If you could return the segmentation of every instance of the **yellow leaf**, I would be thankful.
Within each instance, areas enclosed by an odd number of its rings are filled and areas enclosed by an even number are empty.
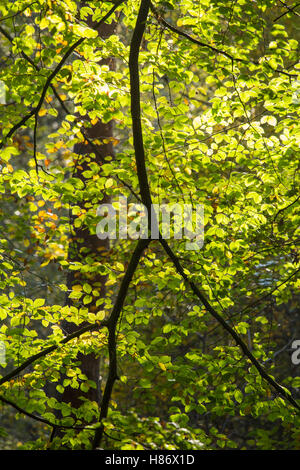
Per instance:
[[[115,181],[111,178],[110,178],[106,181],[105,186],[107,188],[109,188],[113,186],[114,182]]]
[[[42,267],[43,267],[48,265],[50,261],[50,259],[47,260],[43,263],[39,266]]]
[[[96,317],[98,321],[100,321],[104,319],[105,317],[105,311],[98,311]]]
[[[49,20],[47,18],[43,18],[40,23],[40,25],[39,25],[41,30],[42,30],[48,27],[49,24]]]
[[[82,286],[80,285],[73,285],[72,288],[72,290],[79,291],[83,290],[82,289]]]

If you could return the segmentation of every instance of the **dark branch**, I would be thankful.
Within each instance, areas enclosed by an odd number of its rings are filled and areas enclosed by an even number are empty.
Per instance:
[[[155,7],[151,3],[151,10],[158,21],[171,31],[180,36],[199,46],[207,48],[218,54],[220,54],[228,58],[232,63],[235,62],[242,63],[246,64],[246,65],[250,63],[256,66],[260,66],[259,62],[252,60],[248,60],[236,57],[225,51],[203,42],[191,36],[187,33],[183,31],[172,25],[163,18],[158,12]],[[297,74],[291,74],[283,70],[278,69],[274,69],[267,61],[266,63],[268,67],[275,72],[283,74],[290,77],[297,77]]]
[[[2,142],[0,142],[0,149],[3,148],[5,142],[8,138],[12,137],[15,132],[20,128],[33,116],[37,116],[41,108],[48,89],[51,85],[52,82],[63,66],[73,51],[86,39],[82,37],[75,42],[66,52],[60,61],[55,68],[51,73],[47,79],[42,91],[39,101],[36,107],[34,108],[25,116],[17,123],[15,124],[4,138]],[[116,3],[102,19],[97,23],[97,28],[110,17],[115,10],[125,0],[121,0]]]
[[[296,275],[300,272],[300,268],[295,271],[283,281],[272,289],[272,290],[264,295],[258,299],[247,305],[240,313],[241,314],[248,310],[250,308],[252,308],[260,303],[267,298],[268,298],[273,295],[273,293],[286,283]]]
[[[37,421],[41,422],[54,428],[73,429],[83,430],[84,429],[94,429],[94,428],[75,426],[69,426],[56,423],[54,423],[46,419],[29,412],[25,410],[12,401],[8,399],[1,395],[0,396],[0,401],[12,407],[18,411],[18,412],[23,414]]]
[[[284,16],[288,14],[289,13],[293,13],[295,15],[300,17],[299,13],[298,13],[294,11],[299,5],[300,7],[300,3],[297,4],[292,7],[289,6],[284,2],[280,0],[280,2],[287,10],[273,20],[273,22],[275,22],[282,18]]]
[[[150,0],[142,0],[130,46],[129,64],[130,82],[131,107],[132,125],[133,137],[136,163],[140,189],[141,198],[143,203],[150,212],[151,202],[151,197],[145,162],[145,154],[143,140],[143,135],[141,121],[140,90],[139,75],[139,62],[138,64],[140,46],[143,36],[150,7]]]
[[[84,40],[84,38],[81,38],[75,42],[66,52],[58,64],[52,72],[47,79],[42,91],[39,101],[36,107],[34,108],[25,116],[17,123],[13,126],[4,139],[0,144],[0,149],[3,148],[5,142],[8,138],[12,137],[15,132],[20,128],[33,116],[37,116],[41,108],[48,89],[52,82],[63,66],[68,58],[72,53]]]
[[[128,290],[130,283],[137,268],[141,257],[144,251],[149,244],[150,240],[139,240],[139,241],[133,253],[127,269],[122,281],[115,304],[108,321],[108,326],[109,334],[108,339],[109,361],[109,365],[108,376],[105,387],[101,406],[101,410],[99,419],[100,423],[107,417],[108,409],[114,384],[118,377],[117,374],[117,354],[116,333],[116,329]],[[96,449],[99,445],[102,439],[104,431],[104,427],[102,423],[96,431],[93,444],[93,449]]]
[[[130,46],[129,65],[131,96],[131,111],[133,136],[136,164],[142,202],[147,207],[150,215],[151,197],[145,162],[145,155],[141,122],[140,96],[139,77],[139,67],[138,60],[140,47],[143,36],[150,7],[150,0],[141,0],[139,11]],[[109,337],[108,341],[109,357],[109,370],[101,406],[100,419],[100,423],[107,417],[108,409],[114,384],[117,377],[116,332],[116,328],[120,315],[127,293],[129,285],[143,253],[151,240],[146,240],[140,239],[132,256],[125,275],[122,282],[114,308],[109,319]],[[97,448],[101,442],[104,431],[104,427],[102,423],[95,433],[93,445],[93,449]]]
[[[23,12],[28,8],[29,8],[33,5],[39,2],[35,1],[29,4],[25,5],[21,10],[19,10],[15,13],[11,15],[4,17],[0,18],[0,22],[4,21],[5,20],[14,18]]]
[[[107,326],[107,322],[104,321],[99,324],[91,324],[84,327],[67,336],[61,341],[57,344],[44,349],[38,353],[28,358],[25,362],[5,376],[0,379],[0,385],[4,384],[13,378],[17,376],[25,369],[39,359],[51,353],[56,350],[63,345],[66,344],[75,338],[79,337],[83,334],[87,332],[94,331]]]
[[[283,208],[279,210],[278,211],[274,217],[273,222],[274,223],[279,214],[283,212],[287,209],[293,205],[300,199],[300,194],[295,200]]]
[[[51,90],[52,88],[53,93],[63,109],[66,114],[70,114],[69,110],[66,107],[63,101],[60,97],[56,89],[53,84],[50,84]],[[35,70],[39,71],[42,69],[23,51],[21,51],[21,55],[24,59],[30,63]],[[13,42],[13,38],[0,26],[0,33],[5,37],[12,43]]]
[[[150,6],[156,11],[149,0],[142,0],[138,17],[131,44],[130,57],[129,63],[131,86],[131,105],[133,136],[138,177],[142,199],[148,210],[150,209],[151,199],[145,162],[145,153],[143,143],[143,139],[141,121],[139,84],[139,74],[138,59],[139,49],[145,28],[145,24]],[[279,394],[283,396],[296,408],[300,411],[300,407],[288,392],[271,377],[256,359],[243,341],[235,331],[217,311],[216,311],[194,283],[189,279],[179,261],[177,256],[173,252],[167,243],[160,234],[160,242],[166,252],[172,261],[177,271],[181,276],[189,285],[194,293],[210,313],[218,322],[233,338],[240,347],[245,356],[250,360],[260,374]]]
[[[263,378],[281,395],[297,409],[300,410],[300,407],[290,394],[268,374],[264,368],[253,355],[244,342],[235,331],[227,322],[211,305],[206,298],[200,291],[193,281],[191,281],[185,273],[177,257],[164,239],[160,239],[161,244],[172,261],[177,271],[189,286],[208,311],[217,321],[232,337],[239,346],[246,357],[250,360],[261,376]]]

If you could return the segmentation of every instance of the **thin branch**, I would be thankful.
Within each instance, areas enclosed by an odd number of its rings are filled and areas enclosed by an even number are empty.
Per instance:
[[[130,74],[132,126],[136,163],[142,201],[149,211],[151,204],[151,198],[145,161],[145,154],[143,140],[141,118],[139,78],[139,65],[138,63],[139,51],[145,28],[151,0],[142,0],[131,43],[129,64]],[[159,240],[162,246],[174,265],[177,271],[189,286],[207,310],[232,337],[240,347],[244,354],[254,366],[262,377],[281,395],[285,397],[296,409],[300,410],[300,407],[290,394],[268,374],[262,365],[258,362],[245,343],[236,332],[228,323],[213,307],[194,283],[186,274],[178,258],[166,242],[159,233]]]
[[[297,409],[300,411],[300,406],[288,392],[268,374],[264,368],[257,360],[236,332],[227,322],[211,305],[206,298],[200,291],[193,281],[191,281],[185,273],[177,257],[164,239],[160,239],[161,244],[172,261],[177,271],[189,286],[208,311],[218,322],[232,337],[240,347],[245,356],[247,356],[259,373],[271,386]]]
[[[178,28],[174,26],[164,19],[159,13],[153,5],[151,2],[151,7],[150,5],[151,10],[159,23],[163,24],[166,28],[170,30],[176,34],[185,38],[197,45],[207,48],[211,50],[216,53],[223,55],[228,58],[232,61],[247,62],[243,59],[236,58],[229,53],[213,46],[203,42],[195,38],[194,38],[187,33],[178,29]]]
[[[300,194],[295,200],[286,206],[279,210],[278,211],[275,215],[272,221],[271,222],[271,236],[273,236],[274,232],[274,225],[276,220],[279,215],[280,214],[290,207],[294,205],[300,198]]]
[[[278,211],[274,217],[274,218],[272,223],[274,223],[279,214],[287,209],[293,205],[300,199],[300,194],[295,200],[283,208],[279,210]]]
[[[41,108],[48,89],[52,81],[56,76],[59,72],[65,63],[68,58],[72,53],[84,40],[84,38],[81,38],[75,42],[66,52],[58,64],[52,72],[47,79],[42,91],[39,101],[36,107],[34,108],[17,123],[13,126],[0,144],[0,149],[3,148],[5,142],[8,138],[12,137],[15,132],[20,128],[33,116],[38,114]]]
[[[29,4],[25,5],[22,9],[11,15],[9,15],[5,17],[0,18],[0,22],[5,21],[3,20],[11,19],[17,16],[26,10],[26,9],[35,4],[39,2],[35,1]]]
[[[75,338],[80,337],[83,333],[94,331],[104,327],[107,327],[108,323],[106,321],[102,321],[101,324],[90,324],[78,330],[73,333],[66,336],[63,340],[56,344],[48,347],[44,349],[38,353],[28,358],[25,362],[5,376],[0,379],[0,385],[4,384],[18,375],[25,369],[39,359],[51,353],[59,348],[63,345],[66,344]]]
[[[151,10],[158,21],[171,31],[180,36],[199,46],[207,48],[218,54],[220,54],[230,59],[232,63],[237,62],[247,64],[251,63],[252,64],[258,66],[260,65],[258,61],[244,59],[236,57],[225,51],[217,48],[209,44],[203,42],[191,36],[187,32],[182,31],[165,20],[158,12],[155,7],[151,3]],[[283,70],[278,69],[274,69],[267,61],[266,64],[269,68],[275,72],[283,74],[290,77],[297,77],[297,74],[291,74]]]
[[[52,83],[51,82],[50,87],[52,89],[53,93],[63,109],[66,114],[70,114],[70,112],[66,107],[63,101],[60,97],[56,89]],[[42,69],[23,51],[21,51],[21,56],[31,64],[35,69],[35,70],[39,71]],[[13,38],[0,26],[0,33],[5,37],[12,43],[13,42]]]
[[[4,138],[2,142],[0,142],[0,149],[2,149],[7,139],[13,136],[14,133],[20,128],[33,116],[38,114],[41,108],[48,89],[51,85],[52,82],[63,66],[69,57],[73,52],[85,39],[84,37],[81,37],[68,49],[55,68],[51,73],[47,79],[42,91],[39,101],[36,107],[34,108],[25,116],[17,123],[15,124]],[[102,19],[97,23],[97,28],[110,17],[115,10],[125,0],[121,0],[116,3]]]
[[[300,7],[300,3],[297,4],[292,7],[290,7],[284,2],[280,0],[280,3],[288,10],[284,12],[283,13],[273,20],[273,22],[275,22],[282,18],[284,16],[288,14],[288,13],[292,13],[296,15],[296,16],[300,16],[299,13],[298,13],[294,11],[299,5]]]
[[[168,157],[167,152],[165,140],[161,123],[159,111],[158,109],[156,96],[155,91],[155,69],[153,65],[152,76],[152,93],[154,104],[154,106],[157,118],[157,123],[162,143],[162,146],[165,159],[167,162],[170,172],[171,173],[177,187],[182,195],[183,197],[183,191],[177,180],[176,175]],[[160,37],[157,47],[156,51],[156,55],[158,55],[158,53],[162,37],[162,31]]]
[[[283,281],[278,285],[274,287],[271,291],[267,293],[258,299],[247,305],[247,306],[239,313],[242,314],[250,308],[251,308],[257,305],[267,298],[271,296],[272,296],[272,294],[296,275],[300,272],[300,268],[295,271]]]
[[[18,411],[18,412],[23,414],[37,421],[41,422],[54,428],[73,429],[83,430],[86,429],[95,429],[83,426],[70,426],[54,423],[46,419],[29,412],[25,410],[12,401],[6,398],[2,395],[0,395],[0,401],[12,407]]]
[[[127,269],[122,281],[115,304],[108,321],[108,326],[109,334],[108,339],[109,361],[109,368],[101,405],[101,410],[99,419],[100,427],[96,430],[93,443],[93,449],[96,449],[99,445],[102,439],[104,431],[104,426],[101,421],[107,417],[109,405],[114,384],[118,377],[117,372],[117,354],[116,333],[116,329],[127,293],[128,291],[129,285],[138,266],[141,257],[144,251],[151,241],[140,239],[133,253]]]

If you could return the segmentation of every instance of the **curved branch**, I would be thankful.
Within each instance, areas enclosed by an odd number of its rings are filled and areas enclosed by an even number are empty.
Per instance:
[[[144,33],[147,19],[150,7],[150,0],[141,0],[140,6],[130,46],[129,65],[131,100],[131,108],[133,139],[137,169],[141,197],[143,204],[148,208],[148,215],[150,215],[151,201],[151,197],[145,162],[145,155],[141,119],[140,97],[139,74],[139,65],[138,60],[140,47]],[[117,379],[116,331],[116,328],[120,315],[127,293],[130,282],[139,263],[140,258],[151,241],[140,239],[134,251],[121,285],[116,303],[109,319],[109,337],[108,341],[109,357],[109,370],[101,406],[101,410],[99,420],[100,422],[107,417],[108,409],[115,380]],[[104,427],[102,423],[95,433],[93,445],[93,450],[98,447],[102,439],[104,431]]]
[[[0,18],[0,22],[5,21],[5,20],[14,18],[26,10],[26,9],[35,4],[39,2],[35,1],[34,1],[29,4],[25,5],[22,9],[17,11],[16,13],[9,15],[5,17]]]
[[[17,123],[13,126],[4,138],[0,144],[0,149],[2,149],[4,145],[6,140],[13,136],[15,132],[23,126],[32,116],[37,116],[41,108],[45,98],[47,91],[53,80],[59,72],[65,63],[68,58],[72,53],[84,40],[84,38],[81,38],[75,42],[66,52],[60,61],[52,72],[47,79],[42,91],[39,101],[36,107],[34,108]]]
[[[282,18],[284,16],[290,13],[294,13],[293,14],[300,17],[299,13],[298,13],[294,11],[299,5],[300,7],[300,3],[297,4],[292,7],[289,6],[284,2],[280,0],[280,2],[287,10],[273,20],[273,22],[275,22]]]
[[[33,116],[37,116],[41,108],[47,92],[48,88],[51,86],[52,82],[63,66],[68,58],[73,52],[85,39],[84,37],[81,37],[67,50],[63,56],[60,61],[51,73],[47,79],[42,91],[39,101],[36,107],[34,108],[17,123],[12,127],[8,133],[0,143],[0,149],[2,149],[7,139],[13,136],[16,131],[20,128]],[[109,18],[120,4],[124,2],[124,0],[120,0],[116,2],[106,15],[97,23],[97,27],[98,27]]]
[[[47,355],[56,350],[63,345],[66,344],[73,339],[78,337],[85,333],[90,331],[94,331],[103,327],[107,326],[107,322],[105,320],[100,324],[90,324],[84,327],[65,337],[62,341],[55,345],[51,346],[28,358],[25,362],[5,376],[0,379],[0,385],[1,385],[7,382],[18,375],[25,369],[30,365],[39,359]]]
[[[93,449],[96,449],[99,445],[102,439],[104,431],[104,426],[101,424],[102,420],[106,418],[108,413],[108,409],[112,393],[114,384],[118,377],[117,372],[117,354],[116,333],[116,329],[127,293],[128,291],[129,285],[138,266],[141,257],[144,251],[149,244],[151,240],[144,240],[140,239],[133,253],[126,272],[123,278],[116,301],[108,322],[108,326],[109,334],[108,338],[109,364],[108,377],[106,383],[102,400],[99,421],[101,425],[96,431],[93,444]]]
[[[143,136],[141,120],[140,92],[139,69],[139,53],[142,40],[151,3],[150,0],[142,0],[131,42],[129,60],[130,85],[132,125],[133,139],[137,169],[137,173],[139,181],[140,191],[142,201],[149,211],[151,206],[151,196],[146,167],[145,162],[145,153],[143,141]]]
[[[139,67],[138,62],[139,50],[144,32],[149,9],[156,11],[152,5],[150,0],[142,0],[131,44],[129,66],[130,72],[131,94],[131,106],[133,137],[138,177],[142,199],[149,212],[151,204],[151,198],[145,161],[145,156],[141,120],[140,96],[139,81]],[[193,292],[203,304],[209,312],[217,321],[232,337],[240,347],[245,356],[250,360],[259,373],[278,393],[286,398],[296,409],[300,410],[300,407],[286,389],[285,389],[272,378],[254,356],[248,348],[246,344],[236,332],[214,308],[194,283],[189,279],[180,263],[178,258],[173,252],[167,242],[166,242],[159,233],[159,240],[162,246],[172,261],[177,271],[181,276],[189,285]]]
[[[18,412],[23,414],[39,422],[41,422],[54,428],[71,429],[76,429],[80,430],[89,429],[95,429],[83,426],[70,426],[54,423],[46,419],[29,412],[25,410],[10,400],[6,398],[2,395],[0,395],[0,401],[12,407],[18,411]]]
[[[227,52],[223,50],[217,48],[209,44],[203,42],[191,36],[187,33],[183,31],[172,25],[163,18],[158,12],[151,2],[151,10],[159,23],[163,24],[163,25],[174,33],[182,37],[199,46],[207,48],[218,54],[220,54],[230,59],[232,63],[237,62],[246,64],[246,65],[250,63],[254,65],[259,66],[260,65],[258,61],[242,59],[234,56]],[[275,72],[283,74],[291,78],[293,77],[297,77],[297,74],[291,74],[283,70],[278,69],[274,69],[267,61],[266,64],[269,68]]]
[[[66,114],[70,114],[70,112],[66,107],[63,101],[60,97],[56,89],[52,83],[51,82],[50,86],[56,98],[59,102],[62,108]],[[22,56],[26,61],[30,63],[35,70],[40,71],[41,69],[24,51],[20,51]],[[0,33],[11,43],[13,42],[13,38],[7,32],[4,28],[0,26]]]
[[[254,356],[248,348],[246,344],[236,332],[218,312],[216,311],[194,283],[194,282],[189,279],[179,261],[177,257],[164,239],[160,239],[159,241],[172,261],[177,271],[181,276],[189,285],[191,289],[208,311],[217,321],[232,337],[239,346],[244,354],[248,358],[259,373],[273,388],[296,408],[300,411],[300,407],[298,404],[285,388],[284,388],[271,377],[264,368]]]

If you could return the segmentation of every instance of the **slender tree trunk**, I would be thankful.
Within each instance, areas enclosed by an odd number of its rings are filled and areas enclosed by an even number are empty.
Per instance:
[[[76,228],[72,223],[73,234],[70,242],[69,257],[69,261],[75,262],[78,261],[84,263],[87,256],[94,258],[98,263],[109,249],[109,239],[101,240],[95,235],[91,235],[88,229]],[[99,364],[101,360],[93,354],[85,355],[79,354],[78,359],[81,363],[81,369],[88,379],[93,381],[98,385],[96,389],[90,387],[89,391],[84,393],[80,390],[66,387],[62,398],[64,402],[69,403],[76,408],[80,406],[83,402],[78,398],[83,395],[90,400],[100,403]],[[105,287],[106,277],[98,274],[82,274],[78,275],[76,271],[69,271],[67,277],[67,282],[68,292],[72,291],[73,284],[82,284],[87,283],[100,292],[100,297],[93,298],[92,302],[88,304],[89,311],[94,313],[98,310],[101,310],[101,305],[96,306],[96,301],[105,297],[106,291]],[[88,169],[87,165],[84,161],[84,156],[95,151],[95,149],[84,143],[75,145],[74,150],[74,154],[82,156],[82,161],[78,160],[79,161],[76,172],[74,176],[81,179],[84,182],[83,172]],[[113,132],[112,123],[105,124],[99,121],[97,124],[87,130],[86,134],[89,139],[98,139],[111,137]],[[105,157],[113,154],[112,144],[97,145],[97,153],[96,158]],[[84,326],[84,323],[79,326],[63,320],[62,325],[65,332],[69,334]],[[68,295],[66,301],[69,306],[73,303]],[[110,200],[106,197],[98,203],[101,204]],[[82,202],[82,208],[85,208],[85,202]],[[70,222],[74,222],[73,216]]]
[[[85,183],[84,171],[89,169],[85,156],[94,153],[96,157],[96,162],[100,165],[104,158],[109,155],[113,157],[113,147],[111,142],[95,145],[90,143],[95,139],[107,142],[107,139],[113,136],[113,122],[104,123],[99,120],[96,124],[86,128],[84,132],[87,139],[83,142],[74,146],[74,152],[77,156],[74,177],[79,178]],[[93,354],[84,355],[80,352],[77,357],[82,373],[86,375],[88,379],[94,381],[97,385],[96,389],[91,388],[86,392],[66,386],[60,401],[68,403],[74,408],[78,408],[84,402],[79,398],[83,396],[90,401],[96,401],[99,405],[101,400],[100,379],[100,358]],[[69,261],[74,262],[79,261],[84,263],[87,256],[92,257],[98,262],[102,255],[109,250],[109,240],[101,240],[95,235],[90,234],[88,229],[75,227],[74,222],[75,218],[71,215],[70,220],[72,231],[69,252]],[[105,287],[106,277],[99,274],[94,275],[90,273],[86,274],[69,271],[67,277],[67,282],[68,292],[71,292],[73,284],[82,284],[87,283],[100,292],[100,297],[93,298],[92,302],[87,305],[91,312],[95,312],[102,309],[100,305],[96,306],[96,301],[105,297],[106,291]],[[113,23],[111,24],[102,24],[98,29],[98,34],[105,39],[114,33],[117,24]],[[82,327],[84,323],[79,326],[64,320],[61,325],[65,333],[69,334]],[[109,65],[110,69],[114,69],[115,65],[114,58],[103,60],[99,63]],[[72,305],[74,301],[67,295],[66,302],[67,305]],[[104,195],[104,199],[99,201],[99,204],[110,201],[108,197]],[[58,431],[54,434],[61,437],[64,431]],[[84,210],[87,201],[83,201],[81,205]],[[94,27],[93,23],[89,20],[89,26]]]

